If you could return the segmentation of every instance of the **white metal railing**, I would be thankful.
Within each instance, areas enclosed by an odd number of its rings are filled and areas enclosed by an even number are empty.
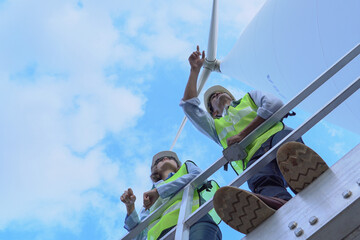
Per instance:
[[[261,134],[283,118],[285,115],[316,90],[356,57],[360,54],[360,44],[359,44],[339,60],[309,85],[295,97],[275,113],[260,126],[251,133],[240,142],[233,145],[223,151],[224,156],[230,155],[234,149],[243,149]],[[193,190],[204,182],[208,178],[229,161],[222,157],[194,179],[175,195],[183,194],[183,199],[179,215],[178,224],[168,233],[162,239],[167,239],[185,240],[189,239],[189,228],[202,217],[213,208],[213,203],[212,198],[191,214],[191,203]],[[295,130],[288,134],[285,138],[272,148],[257,161],[248,168],[232,182],[228,185],[238,187],[244,183],[255,173],[275,158],[277,149],[284,143],[288,141],[293,141],[299,138],[328,114],[355,92],[360,88],[360,78],[358,78],[344,90],[340,93],[327,104]],[[142,230],[148,226],[151,221],[161,216],[162,212],[174,202],[175,196],[162,205],[142,222],[136,226],[133,230],[123,237],[124,240],[131,239],[137,236]]]

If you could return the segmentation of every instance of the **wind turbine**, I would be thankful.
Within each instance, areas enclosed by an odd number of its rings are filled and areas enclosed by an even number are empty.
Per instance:
[[[218,29],[218,0],[213,0],[212,12],[208,42],[207,52],[203,66],[201,74],[198,80],[197,95],[199,95],[206,82],[212,71],[220,72],[220,62],[216,58],[217,47]],[[175,138],[170,148],[170,152],[172,150],[176,143],[187,121],[187,117],[185,115],[184,117]]]

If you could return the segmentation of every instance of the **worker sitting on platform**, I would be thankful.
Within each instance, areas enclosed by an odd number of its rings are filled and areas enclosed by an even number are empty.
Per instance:
[[[286,189],[287,185],[296,193],[300,191],[328,168],[325,162],[312,150],[303,144],[301,137],[295,142],[290,142],[282,145],[277,154],[277,158],[273,160],[248,180],[248,186],[253,193],[233,187],[224,187],[219,189],[214,196],[214,207],[219,216],[231,227],[245,234],[251,231],[272,214],[292,197]],[[201,53],[197,45],[197,50],[190,55],[189,60],[191,68],[189,79],[180,105],[188,118],[196,128],[225,149],[229,146],[242,140],[275,112],[283,105],[282,101],[272,95],[255,90],[248,93],[237,101],[227,89],[219,85],[209,88],[204,95],[204,102],[207,112],[200,108],[200,102],[197,96],[197,79],[205,58],[205,51]],[[282,140],[292,129],[286,126],[282,122],[278,122],[245,148],[247,158],[229,163],[238,175],[262,156],[273,146]],[[315,171],[307,171],[310,167]]]
[[[122,202],[126,204],[127,214],[125,221],[125,227],[129,232],[151,213],[173,196],[199,174],[202,171],[191,161],[186,161],[182,166],[176,153],[171,151],[163,151],[154,155],[151,168],[151,178],[154,184],[153,189],[143,194],[143,207],[140,213],[140,220],[136,212],[134,204],[136,199],[131,188],[125,191],[120,198]],[[164,236],[177,224],[182,197],[180,196],[176,201],[165,210],[159,218],[153,220],[148,227],[138,235],[135,239],[147,239],[152,240],[159,239]],[[212,216],[207,214],[190,227],[190,232],[189,239],[194,240],[222,240],[222,235],[218,226],[214,221]],[[195,189],[192,204],[192,212],[198,208],[204,199],[201,196],[201,190]]]

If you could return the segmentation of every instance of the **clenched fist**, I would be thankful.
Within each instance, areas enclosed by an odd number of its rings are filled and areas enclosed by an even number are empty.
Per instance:
[[[126,189],[123,194],[120,198],[120,199],[126,206],[128,215],[129,215],[133,212],[135,208],[134,204],[136,200],[136,196],[134,194],[132,189],[130,188],[129,187],[127,191]]]
[[[148,209],[155,203],[159,196],[159,193],[158,193],[156,188],[153,189],[149,191],[144,193],[143,196],[143,202],[145,209]]]

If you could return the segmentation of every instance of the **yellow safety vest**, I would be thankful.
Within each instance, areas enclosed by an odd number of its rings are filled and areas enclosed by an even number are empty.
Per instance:
[[[163,212],[161,216],[150,223],[148,229],[147,239],[152,240],[156,240],[161,235],[162,231],[177,225],[178,218],[182,199],[182,196],[177,200]],[[188,171],[185,162],[176,173],[172,177],[159,184],[165,184],[171,182],[188,173]],[[197,189],[195,189],[193,198],[192,207],[192,212],[199,208],[200,198]],[[156,203],[150,209],[150,213],[154,211],[160,205]],[[158,198],[157,202],[160,200]]]
[[[248,92],[243,98],[239,100],[241,102],[235,107],[229,106],[228,110],[228,114],[218,119],[214,119],[216,131],[222,146],[225,150],[227,147],[227,138],[231,137],[238,134],[254,120],[257,115],[257,111],[258,107],[251,98]],[[261,145],[273,135],[278,132],[282,130],[284,126],[282,122],[279,122],[272,127],[256,139],[250,144],[246,147],[247,157],[243,159],[236,161],[231,162],[233,169],[239,174],[245,169],[249,161],[255,153],[261,146]]]

